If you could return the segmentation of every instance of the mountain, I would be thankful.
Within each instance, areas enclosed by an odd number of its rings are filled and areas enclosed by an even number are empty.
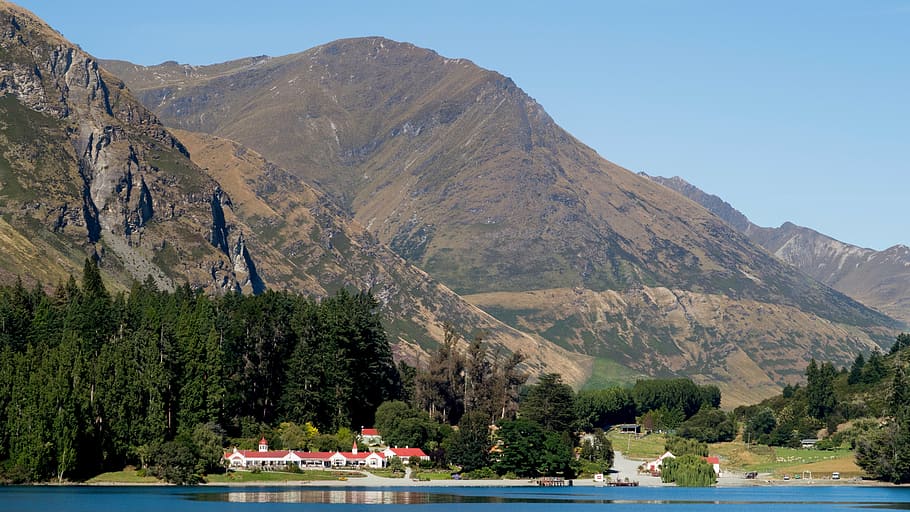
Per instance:
[[[559,127],[534,100],[507,78],[462,59],[447,59],[429,50],[381,38],[338,40],[295,55],[243,59],[211,66],[192,66],[169,62],[147,68],[120,61],[105,61],[168,126],[235,139],[336,199],[366,230],[462,296],[514,327],[596,358],[595,374],[687,375],[721,385],[731,400],[752,400],[775,393],[781,383],[800,379],[809,356],[846,364],[857,353],[891,342],[899,323],[794,270],[696,203],[604,159]]]
[[[881,251],[864,248],[842,242],[808,228],[787,222],[776,228],[761,227],[754,224],[743,214],[717,196],[708,194],[679,177],[668,178],[643,175],[702,205],[786,263],[792,265],[807,275],[861,302],[909,325],[910,321],[910,248],[904,245],[897,245]]]
[[[186,132],[177,137],[135,99],[123,82],[28,11],[0,1],[0,175],[0,280],[53,285],[81,272],[85,257],[97,259],[108,287],[125,290],[135,281],[151,277],[160,288],[171,289],[184,283],[214,294],[236,291],[259,293],[266,289],[285,290],[321,297],[347,285],[372,290],[384,305],[398,357],[413,362],[443,339],[442,323],[452,323],[469,337],[476,328],[494,348],[510,352],[520,349],[527,357],[526,366],[536,374],[549,367],[566,375],[567,381],[580,384],[590,372],[590,359],[504,325],[402,259],[342,213],[330,199],[287,172],[236,143]]]
[[[521,352],[526,356],[525,366],[536,375],[546,371],[557,371],[565,375],[568,382],[579,384],[589,376],[591,363],[590,358],[566,350],[547,341],[509,327],[462,299],[380,243],[355,221],[349,223],[328,198],[286,171],[236,142],[205,134],[174,130],[176,134],[202,169],[220,184],[231,199],[231,211],[255,236],[258,245],[273,248],[285,256],[288,265],[280,266],[269,259],[267,267],[276,286],[297,290],[292,281],[295,275],[306,275],[330,291],[350,285],[372,290],[383,304],[389,320],[389,331],[395,339],[396,358],[414,364],[427,360],[426,348],[434,346],[444,338],[443,323],[452,323],[467,339],[474,333],[482,333],[485,343],[508,352]]]

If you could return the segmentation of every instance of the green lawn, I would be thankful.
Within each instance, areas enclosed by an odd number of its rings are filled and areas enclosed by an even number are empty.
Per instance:
[[[109,472],[100,474],[86,481],[86,483],[90,483],[94,484],[103,483],[134,484],[147,484],[164,483],[155,477],[147,476],[139,476],[138,471],[133,469],[116,472]]]
[[[447,469],[445,470],[420,470],[415,473],[412,473],[412,478],[417,478],[421,480],[452,480],[452,471]]]
[[[399,471],[397,472],[387,468],[377,469],[379,468],[374,468],[369,470],[370,473],[376,476],[387,478],[404,478],[404,473]]]
[[[844,473],[854,473],[856,469],[852,450],[803,450],[796,448],[774,448],[774,455],[772,459],[747,466],[748,470],[763,473],[783,474],[798,473],[805,469],[817,468],[823,471],[840,470]]]
[[[661,455],[665,452],[666,435],[662,434],[651,434],[640,436],[625,434],[621,434],[612,430],[608,435],[614,450],[622,452],[624,456],[631,459],[652,460]]]

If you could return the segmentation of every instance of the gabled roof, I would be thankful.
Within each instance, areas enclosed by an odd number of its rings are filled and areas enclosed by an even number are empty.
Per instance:
[[[361,434],[365,436],[378,436],[380,435],[378,429],[374,428],[366,428],[362,429]]]
[[[715,456],[709,456],[704,459],[710,464],[718,464],[719,466],[720,462],[719,457]]]
[[[294,453],[293,451],[289,450],[265,451],[251,450],[238,450],[234,452],[225,452],[225,458],[231,458],[240,455],[248,459],[255,459],[259,458],[264,459],[280,459]]]
[[[423,450],[419,448],[399,448],[388,448],[392,453],[401,458],[411,457],[412,456],[423,457],[427,457]]]

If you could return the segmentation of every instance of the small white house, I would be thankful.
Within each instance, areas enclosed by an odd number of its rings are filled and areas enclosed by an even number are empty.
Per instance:
[[[364,443],[369,446],[375,446],[382,445],[383,441],[379,432],[378,429],[372,428],[362,428],[360,437],[363,442]]]
[[[654,473],[659,473],[664,460],[668,458],[677,458],[669,450],[662,455],[653,461],[647,463],[646,468],[647,472]]]

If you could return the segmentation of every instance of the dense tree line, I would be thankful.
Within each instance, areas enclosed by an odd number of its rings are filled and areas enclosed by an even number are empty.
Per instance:
[[[87,261],[80,284],[73,278],[47,295],[39,285],[30,291],[20,284],[0,288],[0,476],[13,481],[76,479],[134,464],[174,483],[194,483],[202,474],[222,468],[222,451],[229,443],[248,450],[264,434],[273,447],[324,451],[349,448],[361,426],[376,425],[390,445],[423,447],[440,467],[453,464],[476,476],[509,475],[527,477],[546,475],[573,476],[581,471],[604,471],[612,465],[613,449],[603,431],[613,425],[645,420],[650,428],[680,428],[699,439],[699,432],[727,432],[727,416],[717,410],[721,394],[715,386],[699,386],[686,379],[638,381],[633,387],[575,392],[556,374],[544,375],[528,386],[522,355],[491,349],[480,334],[466,343],[452,325],[445,326],[445,340],[416,367],[395,363],[372,295],[345,291],[319,301],[287,293],[267,292],[257,296],[228,295],[212,298],[185,286],[174,292],[160,292],[150,281],[135,284],[128,293],[109,294],[94,263]]]
[[[907,362],[899,356],[894,363],[886,408],[887,420],[867,435],[856,440],[856,461],[859,466],[875,478],[895,483],[910,483],[910,389],[908,381]],[[910,339],[899,340],[905,349]]]
[[[81,283],[71,279],[48,296],[39,285],[30,291],[20,284],[0,288],[0,469],[9,479],[29,481],[80,477],[168,456],[179,458],[191,451],[202,471],[218,465],[224,436],[257,436],[268,426],[288,421],[330,431],[372,423],[374,411],[383,401],[401,396],[400,378],[372,295],[343,291],[320,302],[287,293],[268,292],[257,296],[228,295],[214,299],[183,286],[174,293],[159,292],[150,281],[134,285],[128,294],[113,295],[106,291],[96,264],[86,261]]]
[[[815,446],[820,449],[847,447],[855,450],[858,465],[875,478],[895,482],[909,482],[910,477],[910,415],[907,411],[909,397],[906,391],[907,371],[910,343],[910,335],[905,333],[897,336],[887,355],[875,350],[868,354],[858,354],[849,368],[836,369],[831,363],[811,360],[806,369],[806,384],[785,386],[781,395],[751,406],[738,407],[733,415],[743,423],[743,439],[748,442],[779,446],[798,447],[801,439],[822,437]]]

